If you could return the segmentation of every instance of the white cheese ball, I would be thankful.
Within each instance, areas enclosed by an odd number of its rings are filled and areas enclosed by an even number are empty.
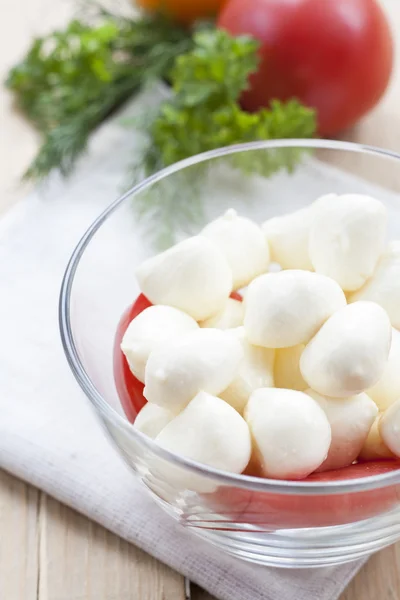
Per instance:
[[[164,252],[143,262],[136,270],[136,275],[141,291],[154,304],[160,304],[172,306],[186,312],[197,321],[206,319],[222,310],[232,290],[232,271],[226,259],[218,247],[204,236],[195,236],[177,244]]]
[[[347,398],[330,398],[319,394],[309,389],[305,392],[316,401],[325,413],[331,426],[332,440],[327,458],[317,470],[324,471],[338,469],[351,465],[357,458],[366,440],[370,430],[378,414],[378,409],[376,405],[367,394],[363,393]]]
[[[302,377],[300,369],[300,358],[305,346],[300,344],[289,348],[280,348],[275,351],[274,378],[275,386],[276,388],[291,389],[299,391],[303,391],[307,389],[308,385]]]
[[[166,344],[151,353],[146,366],[144,396],[148,401],[175,411],[185,407],[201,390],[217,395],[224,391],[233,380],[238,370],[243,357],[243,352],[241,343],[226,332],[215,329],[198,329]]]
[[[144,407],[140,410],[133,424],[134,429],[146,435],[154,440],[161,431],[176,415],[176,414],[167,409],[151,403],[146,403]]]
[[[284,269],[297,269],[313,271],[314,269],[309,254],[309,239],[310,229],[312,225],[316,207],[320,206],[336,197],[335,193],[322,196],[308,206],[304,208],[282,216],[271,218],[263,223],[262,228],[267,239],[270,248],[271,260],[279,264]]]
[[[387,364],[382,376],[376,384],[366,392],[373,399],[378,406],[380,411],[384,411],[392,404],[400,398],[400,332],[395,329],[392,329],[392,341]]]
[[[221,311],[214,316],[204,321],[200,322],[200,327],[205,328],[215,328],[224,330],[239,327],[243,324],[244,312],[244,307],[243,302],[229,297],[222,311]]]
[[[224,215],[211,222],[200,233],[218,246],[230,265],[233,275],[233,288],[237,289],[245,286],[257,276],[267,271],[270,260],[269,249],[267,242],[261,228],[249,219],[238,215],[235,210],[229,209]]]
[[[221,399],[204,392],[200,392],[181,413],[166,425],[156,438],[156,442],[163,448],[181,456],[217,469],[238,474],[244,471],[250,459],[251,453],[251,439],[249,429],[245,421],[234,409]]]
[[[122,340],[121,348],[128,362],[131,372],[142,382],[144,382],[146,364],[149,356],[152,351],[167,342],[193,330],[198,329],[198,324],[194,319],[185,313],[173,307],[158,305],[149,307],[135,317],[129,325]]]
[[[259,388],[270,387],[274,387],[273,369],[275,350],[252,345],[248,341],[243,326],[228,332],[238,340],[239,340],[242,346],[244,357],[241,363],[235,378],[225,391],[220,394],[220,397],[227,402],[241,414],[242,414],[252,392]]]
[[[265,235],[270,248],[271,260],[278,263],[284,269],[300,269],[313,271],[313,267],[309,255],[309,232],[312,220],[312,209],[311,206],[286,215],[272,218],[266,221],[262,226]]]
[[[379,430],[382,440],[385,445],[396,457],[400,457],[400,398],[388,408],[383,414],[379,422]]]
[[[382,439],[380,431],[380,423],[382,416],[380,413],[375,420],[366,439],[358,458],[362,461],[370,461],[394,458],[394,454],[389,449]]]
[[[333,313],[346,305],[346,299],[343,292],[337,283],[322,275],[305,271],[295,270],[289,270],[276,273],[271,273],[260,276],[249,285],[245,300],[245,310],[244,325],[249,341],[253,344],[271,348],[284,348],[307,343]]]
[[[385,311],[375,303],[369,302],[359,302],[347,306],[336,312],[322,327],[305,348],[300,359],[300,367],[302,375],[312,389],[323,395],[334,397],[348,397],[362,392],[373,386],[382,376],[386,366],[390,348],[392,331],[389,319]]]
[[[317,469],[327,457],[331,441],[331,429],[325,413],[311,397],[302,392],[271,388],[254,391],[245,409],[245,418],[252,434],[256,457],[259,461],[261,470],[264,476],[277,479],[302,479]]]
[[[386,251],[382,256],[372,277],[366,282],[364,286],[348,298],[349,303],[361,300],[366,300],[375,302],[381,306],[387,311],[393,327],[400,330],[400,241],[390,243]]]
[[[387,212],[385,206],[379,201],[368,196],[353,194],[346,194],[335,198],[330,202],[325,202],[319,205],[315,211],[310,233],[309,252],[312,264],[316,272],[326,275],[337,281],[343,290],[350,291],[359,289],[372,274],[383,251],[385,241],[387,221]]]

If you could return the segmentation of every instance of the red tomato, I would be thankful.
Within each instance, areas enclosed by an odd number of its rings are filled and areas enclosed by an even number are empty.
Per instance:
[[[362,477],[368,477],[377,475],[387,473],[400,468],[400,460],[379,460],[370,462],[355,464],[345,468],[318,473],[314,473],[308,476],[307,481],[319,482],[332,481],[356,479]]]
[[[259,70],[250,77],[250,89],[243,94],[242,103],[246,110],[255,111],[268,105],[273,98],[285,100],[295,97],[308,106],[316,108],[320,134],[332,135],[352,125],[376,105],[387,87],[393,64],[393,44],[389,25],[381,8],[376,0],[228,0],[219,16],[218,25],[234,35],[251,34],[261,42]]]
[[[277,529],[282,528],[317,527],[338,525],[363,520],[390,510],[400,503],[400,485],[396,484],[385,488],[363,492],[329,495],[285,495],[266,492],[255,492],[233,487],[220,488],[214,493],[203,497],[212,510],[228,516],[236,522],[242,522],[265,528]],[[391,472],[400,468],[400,460],[387,460],[353,465],[349,467],[329,472],[313,474],[305,480],[316,482],[348,480]]]
[[[204,499],[212,510],[229,516],[237,522],[250,523],[256,526],[276,528],[321,526],[336,525],[368,518],[392,508],[400,502],[400,485],[393,485],[384,489],[354,494],[343,494],[328,496],[317,496],[283,495],[265,492],[255,492],[233,487],[222,487],[212,494],[204,494]],[[143,395],[143,385],[131,372],[125,357],[120,348],[122,338],[130,322],[151,304],[144,295],[140,295],[133,305],[126,310],[121,319],[116,332],[114,348],[114,376],[117,390],[124,410],[129,421],[133,422],[146,401]],[[370,476],[389,472],[400,468],[400,460],[387,460],[353,465],[344,469],[309,475],[307,481],[336,481]],[[255,475],[251,463],[245,473],[249,475]],[[231,297],[241,300],[240,294],[234,292]]]
[[[237,292],[232,292],[231,294],[231,298],[235,300],[242,301],[243,299],[242,295]]]
[[[133,319],[152,304],[142,293],[133,304],[132,306],[127,309],[121,318],[115,335],[113,356],[114,376],[115,383],[120,400],[125,413],[129,421],[133,423],[138,413],[146,403],[143,393],[144,385],[132,374],[127,361],[120,347],[121,341],[128,326]],[[241,301],[243,297],[237,292],[233,292],[230,296],[234,299]]]
[[[140,313],[151,305],[145,296],[141,294],[137,299],[132,306],[127,309],[119,322],[114,342],[114,378],[117,391],[121,401],[122,406],[129,421],[133,423],[140,409],[145,405],[146,401],[143,395],[144,385],[132,374],[125,356],[121,350],[120,345],[125,332],[131,321]]]

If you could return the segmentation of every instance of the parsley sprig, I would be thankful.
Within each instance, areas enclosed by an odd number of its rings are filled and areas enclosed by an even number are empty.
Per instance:
[[[208,29],[194,34],[194,48],[176,58],[170,74],[173,91],[171,98],[161,104],[159,110],[152,119],[144,119],[147,146],[139,162],[133,169],[136,176],[138,172],[147,175],[181,160],[199,153],[242,142],[288,138],[310,138],[316,133],[315,112],[293,99],[285,103],[274,101],[269,108],[255,113],[248,113],[242,110],[239,103],[240,95],[248,86],[249,75],[258,68],[258,41],[248,36],[234,37],[219,29]],[[153,188],[146,194],[139,195],[136,200],[136,206],[141,216],[147,216],[153,224],[162,245],[171,243],[174,232],[184,224],[193,223],[202,215],[201,194],[196,193],[205,181],[208,166],[214,165],[210,162],[173,176],[173,186],[166,180]],[[282,149],[271,152],[251,152],[235,154],[227,158],[232,167],[241,169],[244,173],[268,176],[283,168],[291,171],[297,163],[302,153],[299,149]],[[133,125],[139,124],[136,118]]]

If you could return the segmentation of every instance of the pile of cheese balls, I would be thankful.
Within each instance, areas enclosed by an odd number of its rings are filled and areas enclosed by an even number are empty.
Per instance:
[[[153,305],[137,316],[127,328],[121,346],[134,375],[144,383],[146,403],[133,425],[167,450],[212,467],[239,474],[248,470],[262,477],[281,479],[303,479],[313,472],[339,469],[359,460],[400,457],[400,332],[400,242],[386,243],[387,212],[384,205],[376,199],[358,194],[323,196],[304,209],[269,220],[260,226],[230,209],[193,237],[142,263],[136,273],[140,288]],[[243,302],[231,295],[239,289]]]

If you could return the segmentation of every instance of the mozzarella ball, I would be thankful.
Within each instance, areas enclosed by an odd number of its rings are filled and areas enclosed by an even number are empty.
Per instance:
[[[383,414],[379,422],[379,430],[382,440],[385,445],[396,457],[400,457],[400,399],[399,399],[389,407]]]
[[[313,215],[311,206],[286,215],[272,218],[266,221],[262,226],[265,235],[270,248],[271,260],[279,264],[284,269],[300,269],[313,271],[313,267],[309,255],[309,233]]]
[[[316,272],[326,275],[337,281],[342,288],[347,291],[359,289],[372,274],[383,251],[385,241],[387,221],[387,212],[385,206],[379,201],[367,196],[352,194],[346,194],[335,198],[330,202],[326,202],[318,206],[310,230],[309,252],[312,264]]]
[[[248,341],[245,333],[244,326],[228,332],[241,342],[244,356],[235,378],[225,391],[220,394],[220,397],[236,409],[241,414],[242,414],[252,392],[258,388],[274,386],[273,369],[275,350],[252,345]]]
[[[230,298],[229,297],[222,311],[204,321],[200,322],[200,327],[205,328],[215,328],[224,330],[239,327],[243,324],[244,308],[243,302]]]
[[[311,397],[299,391],[269,388],[257,390],[252,394],[245,410],[245,418],[252,434],[256,457],[259,459],[261,471],[265,477],[280,479],[302,479],[319,467],[327,456],[331,441],[331,429],[325,413]]]
[[[224,391],[233,380],[243,358],[243,352],[241,343],[226,332],[215,329],[203,329],[199,328],[155,350],[151,353],[146,366],[144,396],[148,401],[175,411],[185,407],[201,390],[217,395]]]
[[[229,209],[225,214],[207,225],[200,234],[211,240],[221,251],[227,260],[233,274],[233,288],[237,289],[246,285],[257,276],[267,271],[270,260],[268,244],[260,227],[249,219],[238,215],[235,210]]]
[[[198,325],[194,319],[185,313],[179,310],[169,306],[158,305],[149,307],[135,317],[129,325],[122,340],[121,348],[126,357],[132,373],[142,382],[144,382],[146,364],[150,353],[161,345],[190,331],[198,329]]]
[[[311,339],[327,319],[336,311],[346,305],[346,300],[343,292],[337,283],[323,275],[297,270],[289,270],[276,273],[271,273],[260,276],[249,285],[245,301],[245,310],[244,325],[250,343],[271,348],[284,348],[306,343]]]
[[[400,242],[391,242],[378,263],[377,267],[371,278],[367,281],[363,287],[349,297],[349,303],[361,300],[366,300],[375,302],[381,306],[387,311],[393,327],[400,330]]]
[[[388,448],[382,439],[379,426],[380,426],[381,415],[378,415],[373,424],[360,452],[359,457],[360,461],[370,461],[383,459],[394,458],[393,453]]]
[[[218,247],[204,236],[195,236],[177,244],[164,252],[143,262],[136,271],[136,275],[141,291],[154,304],[162,304],[172,306],[186,312],[197,321],[204,320],[222,310],[232,290],[232,271],[226,259]]]
[[[297,269],[313,271],[314,269],[309,254],[309,239],[310,229],[313,222],[315,209],[320,206],[336,197],[335,193],[322,196],[305,208],[293,212],[282,216],[269,219],[261,226],[266,236],[270,249],[271,261],[278,263],[284,269]]]
[[[330,398],[319,394],[309,389],[305,392],[316,401],[325,413],[331,426],[332,440],[327,458],[317,470],[324,471],[338,469],[351,465],[357,458],[366,440],[370,430],[378,414],[378,409],[376,405],[367,394],[363,393],[347,398]]]
[[[305,346],[302,344],[287,348],[283,348],[277,349],[275,353],[274,376],[275,387],[279,388],[303,391],[307,389],[308,385],[302,377],[300,369],[300,358]]]
[[[183,411],[166,425],[156,438],[156,442],[165,449],[184,457],[217,469],[238,474],[244,471],[250,459],[251,453],[251,439],[249,429],[245,421],[234,409],[221,399],[201,391],[188,405]]]
[[[383,411],[400,398],[400,332],[395,329],[392,329],[392,341],[387,364],[382,376],[376,384],[366,392],[373,399],[378,406],[380,411]]]
[[[144,434],[153,439],[155,439],[161,431],[176,415],[167,409],[151,403],[146,403],[144,407],[139,412],[133,424],[134,429]]]
[[[300,359],[300,367],[302,375],[312,389],[323,395],[334,397],[347,397],[357,394],[370,388],[382,377],[387,363],[391,341],[391,327],[389,319],[385,311],[375,303],[369,302],[359,302],[344,307],[331,316],[305,348]]]

